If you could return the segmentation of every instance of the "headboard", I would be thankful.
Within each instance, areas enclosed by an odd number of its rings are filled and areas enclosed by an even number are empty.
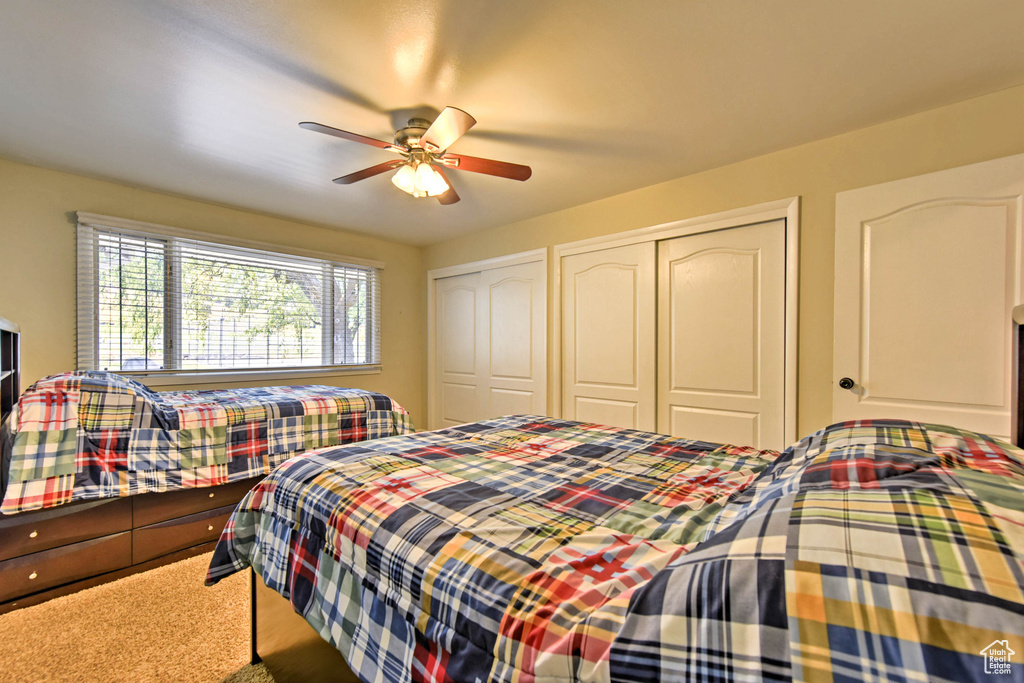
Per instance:
[[[18,326],[4,318],[0,318],[0,497],[6,489],[11,444],[7,443],[9,431],[8,418],[20,396],[20,330]]]
[[[4,421],[12,410],[20,395],[20,328],[10,321],[0,317],[0,424]]]

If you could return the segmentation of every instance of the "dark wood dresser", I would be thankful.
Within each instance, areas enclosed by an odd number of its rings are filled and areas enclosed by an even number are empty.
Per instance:
[[[225,485],[70,504],[49,509],[0,517],[0,614],[212,550],[236,504],[262,477],[258,477]]]

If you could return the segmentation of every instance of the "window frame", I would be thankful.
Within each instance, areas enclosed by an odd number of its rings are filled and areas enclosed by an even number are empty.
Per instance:
[[[130,370],[116,370],[117,374],[133,377],[151,386],[170,386],[249,381],[261,382],[345,375],[377,374],[381,372],[383,349],[379,341],[383,315],[381,297],[384,263],[374,260],[295,248],[269,243],[78,211],[76,226],[96,231],[105,231],[156,239],[166,239],[164,278],[166,294],[176,290],[179,296],[166,296],[164,304],[164,360],[173,360],[175,367],[180,365],[181,334],[180,287],[180,252],[175,239],[196,240],[219,246],[260,250],[281,255],[315,259],[321,263],[324,287],[329,281],[334,288],[334,272],[339,266],[374,270],[376,300],[368,302],[368,310],[377,318],[367,322],[367,347],[378,351],[374,362],[354,364],[328,364],[270,368]],[[92,355],[91,366],[96,367],[99,352],[98,283],[96,278],[97,238],[83,238],[80,234],[76,237],[78,270],[76,277],[76,319],[78,337],[83,334],[83,318],[91,315],[91,341],[87,346],[80,338],[76,344],[76,368],[83,369],[83,353],[90,348]],[[336,352],[333,348],[334,307],[327,302],[334,300],[323,297],[321,314],[324,344],[330,334],[332,361]],[[92,250],[83,250],[83,241],[93,246]],[[82,289],[89,290],[84,301]]]

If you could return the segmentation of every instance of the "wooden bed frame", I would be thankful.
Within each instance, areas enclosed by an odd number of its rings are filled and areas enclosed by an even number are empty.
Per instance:
[[[265,585],[261,578],[250,568],[252,617],[251,622],[252,663],[262,662],[272,674],[276,683],[307,683],[311,681],[334,681],[338,683],[359,683],[360,679],[352,672],[342,654],[319,635],[301,616],[296,613],[287,599]]]
[[[341,653],[324,640],[304,619],[294,612],[288,600],[266,586],[250,568],[252,587],[252,662],[263,661],[278,683],[298,683],[315,680],[359,681],[347,665]],[[1015,308],[1013,312],[1012,337],[1013,379],[1011,411],[1011,437],[1014,445],[1024,446],[1024,351],[1024,305]]]
[[[25,607],[212,550],[231,512],[247,491],[263,477],[259,477],[213,487],[144,494],[129,497],[78,502],[42,510],[0,516],[0,614]],[[7,419],[20,395],[20,329],[12,322],[0,317],[0,424]],[[4,431],[0,429],[0,454],[11,445],[3,442]]]

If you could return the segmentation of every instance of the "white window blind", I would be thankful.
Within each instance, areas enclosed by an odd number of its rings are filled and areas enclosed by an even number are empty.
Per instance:
[[[191,372],[322,367],[378,366],[380,362],[379,268],[225,243],[176,234],[79,222],[78,226],[78,368],[84,370],[164,372]]]

